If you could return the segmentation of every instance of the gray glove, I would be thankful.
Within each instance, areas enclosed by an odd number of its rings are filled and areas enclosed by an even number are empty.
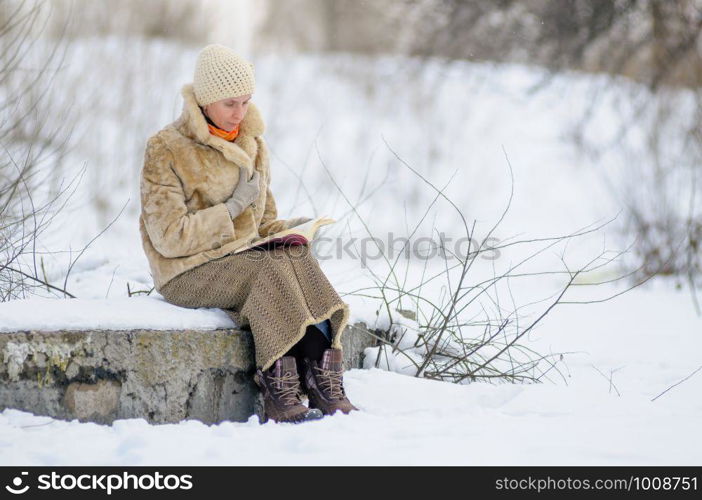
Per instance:
[[[236,218],[239,215],[252,203],[258,198],[260,190],[259,187],[259,172],[255,170],[251,180],[246,180],[246,169],[240,168],[239,180],[231,197],[224,202],[229,212],[232,219]]]
[[[312,218],[306,217],[299,217],[295,218],[289,219],[286,222],[287,228],[289,229],[302,224],[311,220],[312,220]]]

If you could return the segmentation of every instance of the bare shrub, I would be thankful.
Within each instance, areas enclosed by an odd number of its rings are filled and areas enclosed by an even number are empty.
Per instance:
[[[72,297],[63,287],[51,284],[46,275],[43,256],[52,253],[43,251],[38,239],[47,229],[73,193],[82,173],[67,184],[51,185],[51,172],[59,168],[68,150],[68,144],[72,131],[70,113],[62,114],[63,108],[47,100],[47,95],[57,75],[63,68],[69,46],[65,39],[59,37],[54,45],[48,48],[38,42],[38,35],[46,24],[46,3],[41,1],[32,3],[0,1],[0,106],[2,110],[0,125],[0,144],[2,151],[0,158],[0,301],[24,298],[29,293],[42,289]]]
[[[375,361],[376,366],[394,367],[415,376],[461,383],[473,381],[536,383],[548,380],[555,376],[567,381],[562,371],[567,353],[542,353],[530,348],[524,340],[556,307],[606,301],[623,294],[648,280],[658,270],[615,294],[588,300],[577,300],[568,293],[579,287],[588,287],[595,292],[598,286],[626,279],[630,274],[620,274],[605,280],[598,278],[608,266],[616,263],[629,249],[615,252],[603,250],[578,267],[572,268],[565,260],[566,246],[581,237],[599,232],[613,220],[579,229],[571,233],[544,238],[489,243],[510,209],[512,198],[511,194],[501,215],[479,244],[475,241],[476,221],[469,223],[459,207],[443,193],[451,181],[439,188],[399,156],[386,144],[394,156],[428,188],[434,193],[433,200],[409,233],[402,249],[393,260],[382,247],[375,245],[388,272],[384,275],[371,269],[373,285],[350,291],[345,294],[378,300],[389,324],[381,329],[371,326],[380,345]],[[441,243],[441,249],[456,260],[451,264],[444,258],[444,269],[426,274],[426,263],[418,284],[411,284],[406,270],[404,276],[398,269],[399,258],[404,254],[405,247],[436,204],[445,203],[461,219],[463,235],[470,242],[475,242],[460,256]],[[512,292],[512,283],[549,277],[561,277],[561,286],[553,295],[518,305]],[[525,257],[499,271],[493,266],[491,277],[480,276],[477,258],[516,246],[534,249]],[[538,256],[563,246],[560,257],[562,268],[558,269],[530,271],[524,268]],[[353,214],[360,221],[371,242],[382,241],[373,234],[368,223],[360,214],[356,206],[343,192],[323,162],[323,166]],[[524,311],[542,304],[541,309],[532,320],[525,318]],[[441,284],[441,293],[428,292],[429,286]],[[507,163],[513,188],[512,168],[505,153]]]

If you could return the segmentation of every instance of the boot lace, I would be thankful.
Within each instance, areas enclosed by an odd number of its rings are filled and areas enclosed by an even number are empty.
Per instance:
[[[321,389],[332,399],[337,400],[345,397],[342,380],[343,373],[339,371],[328,370],[320,367],[314,367],[317,372],[316,378]]]
[[[299,381],[296,375],[291,372],[286,372],[285,374],[279,377],[273,376],[270,377],[277,396],[287,405],[292,405],[299,402]]]

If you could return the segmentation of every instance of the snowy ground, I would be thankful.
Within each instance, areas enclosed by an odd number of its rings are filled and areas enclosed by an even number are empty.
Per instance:
[[[6,408],[0,415],[0,463],[4,465],[30,464],[35,465],[82,464],[86,465],[267,464],[424,464],[563,465],[567,464],[666,465],[700,464],[702,443],[698,427],[702,413],[702,372],[657,398],[652,399],[699,368],[702,349],[702,320],[694,316],[685,296],[676,291],[638,289],[613,301],[556,311],[533,342],[546,349],[578,351],[567,358],[567,382],[526,385],[478,383],[459,385],[419,379],[377,369],[351,370],[344,376],[350,398],[362,411],[349,415],[338,415],[302,425],[268,423],[261,427],[254,416],[246,423],[226,423],[208,426],[194,420],[174,425],[150,425],[141,419],[120,420],[109,426],[56,420]]]
[[[566,352],[563,377],[539,385],[479,384],[457,385],[414,378],[378,369],[350,370],[345,379],[350,399],[363,411],[301,425],[230,423],[208,426],[195,421],[153,426],[140,419],[118,421],[110,426],[65,422],[8,409],[0,413],[0,464],[438,464],[701,464],[702,442],[698,429],[702,411],[702,369],[702,319],[696,316],[688,293],[661,282],[650,282],[608,302],[558,306],[528,338],[529,346],[543,353]],[[514,205],[496,234],[502,241],[512,237],[528,239],[566,233],[613,216],[620,207],[608,197],[599,177],[602,170],[622,173],[615,157],[600,158],[596,166],[580,155],[566,138],[565,130],[585,98],[589,77],[564,77],[546,91],[531,95],[525,91],[542,77],[538,71],[520,67],[463,64],[412,83],[426,92],[414,97],[401,77],[393,81],[394,60],[365,61],[298,56],[283,62],[288,75],[283,86],[275,75],[282,62],[276,58],[260,58],[258,101],[268,124],[267,138],[273,153],[273,187],[282,217],[328,213],[339,218],[349,209],[334,191],[315,152],[315,140],[322,159],[354,201],[361,197],[365,174],[369,185],[382,187],[361,209],[378,235],[405,230],[405,207],[411,227],[434,196],[412,173],[402,168],[385,147],[382,137],[418,170],[442,187],[457,172],[447,191],[470,220],[477,219],[476,234],[483,238],[503,208],[511,187],[504,148],[514,169]],[[91,124],[104,135],[103,156],[93,156],[95,179],[122,179],[110,201],[116,212],[130,198],[125,215],[88,249],[72,270],[67,286],[79,299],[32,298],[0,304],[0,332],[20,329],[226,327],[232,323],[220,310],[182,310],[164,302],[158,294],[127,298],[127,288],[145,290],[152,286],[137,231],[139,147],[126,158],[113,153],[119,146],[110,142],[110,117]],[[373,323],[378,302],[348,293],[371,282],[369,269],[349,257],[321,261],[323,270],[351,307],[351,319]],[[89,194],[60,220],[51,248],[72,248],[72,255],[103,226],[88,204]],[[575,265],[596,256],[605,240],[609,249],[627,245],[614,226],[568,245],[568,264]],[[515,300],[520,305],[550,295],[563,281],[546,275],[515,284]],[[478,262],[472,280],[524,258],[525,248],[512,248],[494,262]],[[444,205],[436,210],[438,229],[458,237],[455,218]],[[534,270],[560,269],[560,247],[534,261]],[[329,235],[362,235],[358,221],[347,216]],[[68,252],[46,262],[49,276],[61,276],[68,262]],[[596,286],[587,298],[607,297],[624,289],[625,284]],[[169,99],[148,114],[151,120],[180,111]],[[299,189],[295,174],[303,171],[310,180],[308,197]],[[174,94],[189,75],[182,72],[166,84]],[[353,83],[356,77],[385,82],[370,89]],[[612,109],[603,109],[601,134],[607,134]],[[411,279],[417,280],[422,266],[415,262],[408,268]],[[442,282],[426,287],[425,294],[438,296]],[[656,396],[693,373],[690,378],[653,401]],[[87,152],[77,148],[76,164],[82,163]],[[617,270],[609,270],[595,278],[611,278]],[[368,265],[383,272],[383,264],[375,260]],[[295,134],[290,134],[289,117],[295,117]],[[178,50],[161,47],[171,57]],[[179,64],[191,71],[184,56]],[[432,234],[430,224],[419,233]]]

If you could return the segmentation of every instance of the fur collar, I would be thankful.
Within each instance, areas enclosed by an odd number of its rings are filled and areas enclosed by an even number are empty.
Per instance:
[[[210,146],[220,151],[228,160],[248,169],[251,176],[254,161],[257,151],[257,144],[255,138],[263,134],[265,127],[261,114],[254,103],[250,102],[247,112],[239,127],[239,134],[234,141],[229,141],[211,134],[207,126],[207,122],[196,100],[192,83],[183,85],[181,92],[184,101],[182,114],[174,123],[175,128],[184,135],[202,144]]]

